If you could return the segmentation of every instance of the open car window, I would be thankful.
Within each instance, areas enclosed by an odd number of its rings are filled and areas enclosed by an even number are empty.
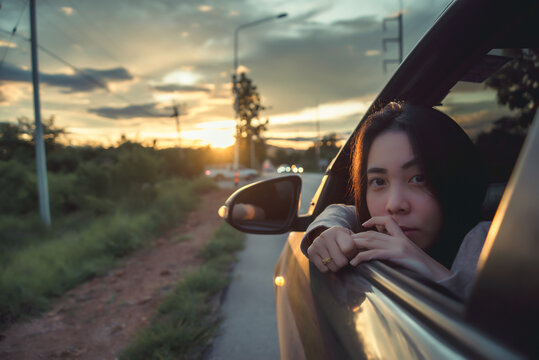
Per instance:
[[[453,118],[466,132],[476,145],[484,161],[489,184],[502,184],[507,183],[533,118],[537,105],[537,85],[538,81],[537,64],[539,60],[539,49],[519,48],[508,48],[504,49],[493,49],[483,56],[452,88],[437,108]]]

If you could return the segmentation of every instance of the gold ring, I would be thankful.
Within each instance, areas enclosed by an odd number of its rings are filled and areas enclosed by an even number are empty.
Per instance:
[[[331,258],[333,257],[327,257],[323,259],[322,258],[322,263],[325,265],[329,264],[333,259]]]

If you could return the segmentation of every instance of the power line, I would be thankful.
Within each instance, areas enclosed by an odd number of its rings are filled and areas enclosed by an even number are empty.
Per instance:
[[[110,94],[132,106],[135,106],[130,100],[123,96],[112,92],[108,87],[99,80],[95,78],[91,75],[87,73],[83,70],[78,68],[54,53],[41,45],[38,44],[38,49],[46,53],[58,61],[68,66],[72,69],[79,75],[84,78],[88,81],[107,91]],[[31,39],[18,34],[15,35],[27,41],[31,43]],[[0,28],[0,32],[11,33],[8,31]],[[147,116],[148,115],[153,117],[155,115],[145,111]]]
[[[60,33],[68,38],[73,44],[77,44],[77,41],[72,37],[68,34],[74,29],[78,32],[79,36],[77,37],[86,37],[86,41],[88,42],[106,57],[112,59],[116,63],[121,64],[119,60],[114,56],[104,47],[99,43],[104,41],[102,40],[108,38],[105,36],[100,36],[100,42],[96,41],[94,37],[90,36],[90,31],[86,30],[80,30],[81,26],[80,22],[75,23],[71,18],[71,16],[67,16],[58,17],[70,27],[70,31],[64,31],[59,21],[49,21],[50,24],[60,30]],[[58,13],[57,9],[47,0],[41,0],[51,9],[48,13],[53,15],[57,15]],[[88,23],[88,20],[80,14],[80,10],[77,9],[72,2],[68,2],[74,10],[75,9],[74,13],[78,14],[79,17],[84,20],[84,22]],[[93,30],[96,26],[90,25]]]
[[[19,16],[14,27],[13,28],[10,34],[9,42],[11,42],[11,41],[17,30],[17,28],[19,24],[25,9],[27,5],[29,0],[26,0],[22,10],[21,11]],[[2,58],[0,62],[0,71],[1,71],[6,57],[8,52],[10,48],[8,45],[5,50]]]

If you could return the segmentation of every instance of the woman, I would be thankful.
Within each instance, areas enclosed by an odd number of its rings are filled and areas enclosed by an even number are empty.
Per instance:
[[[354,147],[351,172],[355,206],[331,205],[309,226],[301,245],[302,250],[321,272],[336,271],[349,264],[354,266],[370,260],[384,260],[420,274],[445,286],[464,298],[468,293],[479,255],[490,224],[486,222],[479,223],[481,205],[486,191],[486,180],[481,162],[473,144],[464,132],[452,119],[436,110],[404,103],[392,102],[379,111],[373,114],[362,123]]]

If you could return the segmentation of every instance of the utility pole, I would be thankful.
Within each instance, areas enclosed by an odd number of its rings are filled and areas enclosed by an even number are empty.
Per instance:
[[[31,49],[32,71],[33,84],[34,106],[35,128],[35,146],[39,204],[41,219],[49,227],[51,222],[49,199],[45,149],[43,137],[43,127],[41,122],[39,88],[39,70],[38,63],[37,42],[36,19],[36,0],[30,0],[30,16],[31,38]]]
[[[315,149],[316,151],[316,164],[317,170],[320,170],[320,149],[321,141],[320,130],[319,109],[319,103],[317,100],[316,105],[316,125],[317,137]]]
[[[403,11],[402,0],[400,2],[400,9],[397,16],[389,17],[383,19],[382,27],[384,32],[386,31],[386,23],[389,21],[398,21],[398,36],[390,38],[383,38],[382,43],[384,52],[388,51],[387,50],[387,42],[397,42],[398,46],[399,55],[398,59],[383,59],[383,65],[384,73],[388,72],[387,71],[387,63],[395,63],[399,64],[402,63],[403,57]]]

